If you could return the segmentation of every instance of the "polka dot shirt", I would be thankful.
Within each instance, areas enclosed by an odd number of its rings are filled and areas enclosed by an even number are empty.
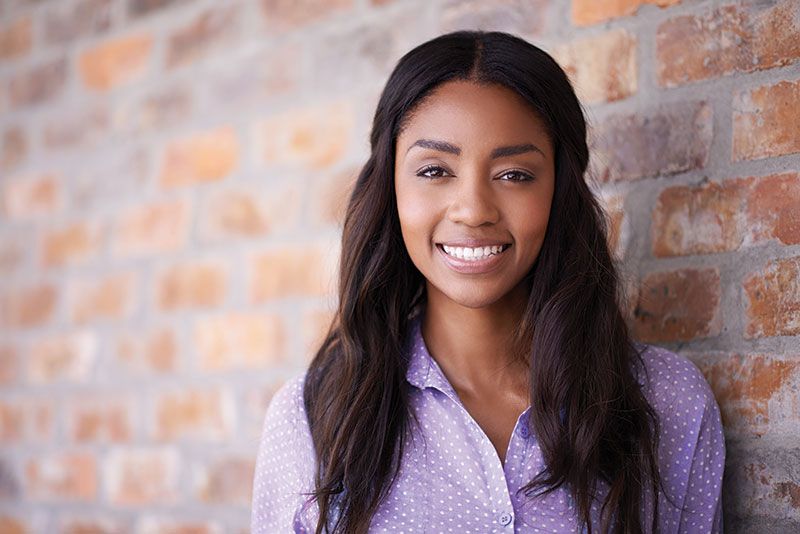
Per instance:
[[[421,423],[408,437],[400,474],[389,494],[372,519],[370,533],[581,533],[576,509],[565,487],[538,498],[516,492],[544,468],[542,453],[534,433],[526,423],[528,408],[519,416],[508,446],[505,464],[501,462],[490,440],[464,408],[456,393],[425,346],[418,316],[413,322],[408,346],[412,356],[406,378],[410,386],[410,406]],[[705,533],[722,531],[721,487],[725,454],[725,445],[718,406],[704,377],[689,360],[665,349],[644,344],[643,358],[649,374],[649,382],[642,377],[643,391],[661,418],[659,463],[665,489],[659,494],[658,525],[662,533]],[[314,532],[318,512],[304,494],[313,488],[315,455],[303,404],[303,374],[287,382],[275,395],[266,414],[255,473],[252,509],[252,534]],[[593,532],[600,531],[599,509],[608,487],[600,483],[600,493],[592,511]],[[647,526],[652,515],[652,501],[641,511]]]

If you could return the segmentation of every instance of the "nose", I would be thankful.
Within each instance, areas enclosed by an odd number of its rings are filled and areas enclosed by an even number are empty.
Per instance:
[[[496,223],[499,218],[499,212],[490,183],[482,174],[474,173],[470,175],[462,174],[460,179],[456,180],[456,186],[453,192],[454,196],[448,211],[448,216],[451,221],[471,226],[477,226]]]

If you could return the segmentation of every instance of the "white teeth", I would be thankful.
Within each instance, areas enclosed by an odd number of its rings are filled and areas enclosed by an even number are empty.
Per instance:
[[[467,247],[451,247],[443,244],[443,248],[447,254],[461,259],[472,260],[479,260],[489,256],[498,254],[503,251],[503,246],[489,246],[473,248]]]

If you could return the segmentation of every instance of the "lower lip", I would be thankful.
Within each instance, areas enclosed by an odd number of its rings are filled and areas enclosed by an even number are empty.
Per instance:
[[[496,269],[504,259],[511,247],[506,248],[503,252],[489,256],[479,260],[463,260],[447,254],[444,250],[442,246],[437,244],[435,246],[444,259],[446,264],[453,270],[459,273],[466,274],[481,274],[490,272]]]

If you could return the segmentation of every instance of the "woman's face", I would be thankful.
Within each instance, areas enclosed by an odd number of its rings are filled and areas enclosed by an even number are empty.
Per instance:
[[[403,239],[412,261],[426,279],[429,299],[443,296],[465,307],[478,308],[494,304],[522,288],[521,281],[536,260],[545,236],[554,188],[554,161],[553,148],[542,122],[522,98],[510,89],[497,85],[486,86],[464,81],[450,81],[441,85],[415,110],[396,142],[394,184]]]

